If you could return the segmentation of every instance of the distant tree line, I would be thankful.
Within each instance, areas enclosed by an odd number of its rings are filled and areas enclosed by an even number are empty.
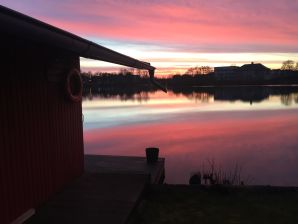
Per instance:
[[[298,84],[298,64],[291,60],[288,60],[282,63],[281,69],[277,69],[273,70],[267,69],[267,71],[252,71],[253,75],[248,71],[243,72],[243,74],[237,74],[231,75],[227,78],[221,78],[221,75],[215,74],[214,69],[208,66],[194,67],[190,68],[182,75],[178,74],[164,78],[157,78],[160,83],[161,83],[169,89],[178,90],[186,86],[219,85],[255,85],[278,84]],[[151,85],[147,70],[131,69],[123,68],[117,73],[82,73],[82,78],[85,88],[96,90],[106,91],[118,93],[122,91],[126,92],[130,89],[134,91],[150,90],[154,90],[157,88]]]
[[[297,71],[298,71],[298,63],[297,61],[295,65],[295,62],[292,60],[286,60],[288,61],[284,61],[281,67],[281,70]]]
[[[122,70],[118,73],[105,73],[107,72],[101,73],[95,73],[93,74],[89,72],[87,73],[82,73],[82,79],[84,84],[87,85],[95,85],[101,87],[105,87],[112,86],[116,87],[120,86],[124,87],[129,86],[141,85],[146,84],[149,78],[145,73],[140,75],[133,75],[135,74],[130,71],[126,70]]]
[[[150,85],[150,81],[146,71],[140,70],[125,69],[121,69],[118,73],[96,72],[98,73],[85,72],[81,73],[83,84],[84,89],[83,90],[86,95],[90,90],[94,93],[100,93],[103,97],[108,97],[116,95],[120,96],[122,98],[130,98],[136,93],[140,93],[143,91],[151,91],[156,89]]]
[[[205,75],[209,74],[213,72],[213,68],[212,68],[208,66],[204,66],[198,67],[198,66],[196,67],[192,67],[188,69],[185,73],[185,74],[192,75]]]

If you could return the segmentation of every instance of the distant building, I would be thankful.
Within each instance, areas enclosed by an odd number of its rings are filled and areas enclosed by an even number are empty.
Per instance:
[[[223,75],[227,74],[236,73],[238,71],[239,67],[237,66],[223,66],[221,67],[215,67],[214,69],[214,73],[219,75]]]
[[[283,72],[283,70],[279,69],[272,69],[271,72],[271,74],[276,75],[281,75]]]
[[[267,79],[268,76],[270,75],[271,69],[259,63],[256,63],[252,62],[251,64],[247,64],[243,65],[239,68],[239,75],[243,76],[242,77],[242,80],[250,80],[259,81]]]
[[[236,66],[217,67],[216,66],[214,70],[215,72],[215,77],[217,81],[236,81],[241,83],[242,82],[257,82],[265,80],[270,79],[271,75],[271,70],[262,64],[253,62],[250,64],[245,64],[240,67]]]
[[[220,81],[235,80],[237,77],[237,75],[239,68],[238,66],[224,66],[222,67],[215,67],[214,70],[214,74],[215,80]]]

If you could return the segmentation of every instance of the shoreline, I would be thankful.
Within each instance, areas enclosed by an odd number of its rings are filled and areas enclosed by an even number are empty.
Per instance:
[[[298,209],[297,205],[298,197],[298,187],[284,187],[260,186],[220,186],[222,187],[214,186],[208,187],[184,185],[166,185],[152,186],[145,194],[142,201],[139,206],[135,211],[129,223],[132,224],[138,223],[142,224],[153,223],[182,223],[186,224],[197,223],[203,224],[216,223],[250,223],[259,224],[268,223],[272,224],[287,223],[298,223]]]

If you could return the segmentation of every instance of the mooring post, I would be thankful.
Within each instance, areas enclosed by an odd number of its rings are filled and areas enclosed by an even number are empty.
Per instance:
[[[154,147],[149,147],[147,148],[146,149],[146,155],[147,163],[152,164],[152,163],[156,163],[158,161],[159,149],[160,148]]]

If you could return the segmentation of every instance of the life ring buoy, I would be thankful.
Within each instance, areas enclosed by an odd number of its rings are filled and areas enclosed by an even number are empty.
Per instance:
[[[79,71],[76,69],[72,69],[68,74],[66,78],[66,84],[65,88],[66,90],[66,94],[69,99],[74,102],[81,102],[82,98],[82,92],[83,88],[82,81]]]

